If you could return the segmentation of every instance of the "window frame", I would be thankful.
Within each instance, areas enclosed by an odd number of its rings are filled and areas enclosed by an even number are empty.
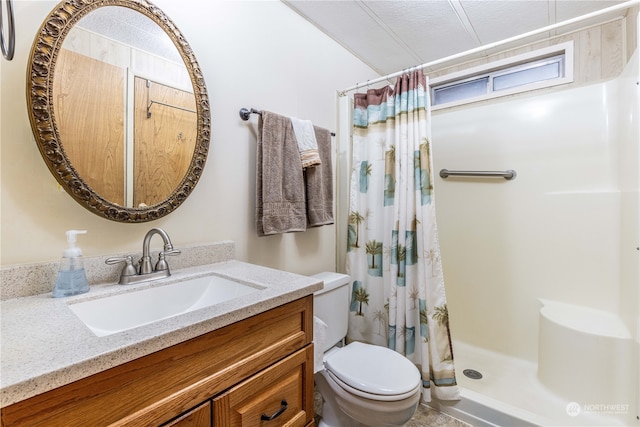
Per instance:
[[[515,94],[571,83],[574,81],[573,71],[574,67],[573,53],[574,45],[573,40],[544,48],[481,65],[435,78],[429,80],[429,86],[432,111]],[[542,80],[495,91],[493,87],[493,78],[532,68],[544,62],[558,62],[557,58],[563,56],[562,65],[564,73],[563,77]],[[487,93],[444,103],[433,105],[435,97],[435,90],[441,88],[489,77],[487,84]]]

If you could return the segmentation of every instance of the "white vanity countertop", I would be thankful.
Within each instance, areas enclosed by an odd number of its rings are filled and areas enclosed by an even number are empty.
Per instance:
[[[174,271],[171,278],[133,285],[94,285],[89,293],[67,298],[52,298],[50,293],[0,302],[0,334],[1,339],[0,356],[0,406],[6,406],[182,342],[311,294],[322,288],[322,282],[317,279],[236,261],[228,261]],[[104,337],[96,337],[68,306],[69,302],[76,302],[205,275],[212,274],[265,288],[256,292],[212,306]]]

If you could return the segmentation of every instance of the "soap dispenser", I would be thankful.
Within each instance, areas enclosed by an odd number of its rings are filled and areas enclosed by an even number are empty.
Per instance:
[[[61,260],[59,270],[53,292],[53,298],[82,294],[89,291],[89,285],[83,263],[82,252],[80,248],[76,246],[77,234],[85,234],[87,230],[67,230],[66,234],[68,246],[63,252],[63,256]]]

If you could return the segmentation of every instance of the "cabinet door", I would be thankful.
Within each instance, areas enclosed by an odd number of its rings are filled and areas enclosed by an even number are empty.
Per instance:
[[[162,427],[212,427],[211,416],[211,412],[212,406],[210,401],[208,401],[183,414],[177,418],[163,425]]]
[[[214,399],[214,426],[219,427],[302,427],[313,421],[313,346],[309,345],[305,348],[284,359],[236,386]]]

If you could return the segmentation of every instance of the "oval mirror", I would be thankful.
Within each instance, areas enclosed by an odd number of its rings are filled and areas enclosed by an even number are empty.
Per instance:
[[[87,0],[80,2],[70,0],[60,3],[45,20],[34,40],[28,69],[27,96],[31,125],[42,157],[56,179],[74,199],[91,212],[111,220],[123,222],[143,222],[157,219],[175,210],[190,194],[200,177],[207,157],[210,134],[209,102],[202,72],[190,47],[178,29],[159,8],[143,0],[110,0],[106,6],[104,0]]]

